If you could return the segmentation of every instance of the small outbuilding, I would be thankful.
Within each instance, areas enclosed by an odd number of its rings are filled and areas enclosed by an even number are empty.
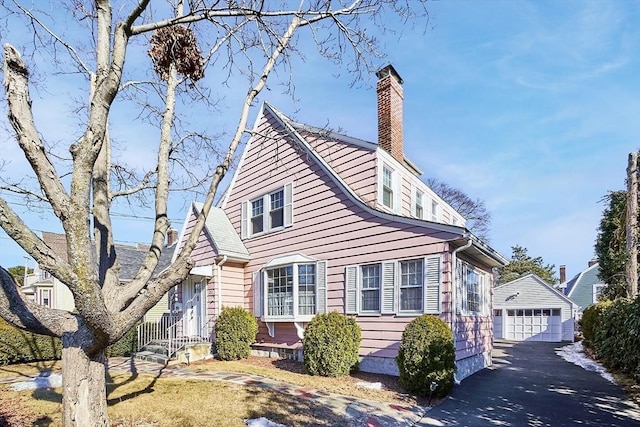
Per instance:
[[[518,341],[546,341],[550,342],[573,341],[574,337],[574,321],[577,308],[575,304],[564,295],[533,273],[505,284],[500,285],[494,288],[494,307],[493,314],[494,338]]]

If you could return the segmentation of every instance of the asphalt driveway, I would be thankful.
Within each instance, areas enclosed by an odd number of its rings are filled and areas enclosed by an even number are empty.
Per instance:
[[[455,387],[450,397],[440,405],[428,412],[419,425],[424,426],[577,426],[640,426],[640,409],[625,395],[623,390],[600,376],[568,362],[555,354],[555,350],[567,344],[537,342],[496,342],[493,356],[493,366],[471,376]]]

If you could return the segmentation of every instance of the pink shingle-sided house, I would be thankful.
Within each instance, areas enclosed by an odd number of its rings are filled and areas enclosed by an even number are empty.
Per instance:
[[[391,65],[378,71],[378,119],[379,140],[377,144],[293,122],[270,104],[263,105],[229,187],[218,208],[212,210],[193,256],[197,265],[179,292],[178,312],[193,323],[189,328],[210,333],[221,306],[240,305],[254,312],[260,321],[255,351],[300,357],[305,327],[315,314],[334,311],[354,315],[362,331],[360,370],[398,375],[395,359],[405,325],[424,312],[440,316],[454,331],[459,380],[491,364],[492,336],[491,302],[492,268],[506,264],[506,260],[465,228],[465,219],[421,181],[419,168],[404,156],[402,134],[402,80]],[[199,205],[193,205],[179,239],[184,239],[194,221]]]

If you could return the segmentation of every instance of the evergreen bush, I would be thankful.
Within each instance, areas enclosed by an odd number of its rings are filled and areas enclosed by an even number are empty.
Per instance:
[[[361,339],[361,330],[354,318],[335,312],[316,315],[306,327],[303,340],[304,350],[303,363],[306,371],[311,375],[317,375],[329,377],[336,377],[348,375],[352,371],[357,370],[359,359],[359,350]]]
[[[250,346],[255,340],[258,329],[257,319],[249,312],[241,307],[224,307],[215,325],[216,343],[217,354],[219,359],[224,360],[237,360],[247,358],[250,354]]]
[[[11,326],[2,319],[0,319],[0,365],[60,359],[62,346],[60,339],[52,337],[34,334]]]
[[[136,353],[137,349],[137,326],[133,326],[120,340],[106,348],[106,353],[107,357],[128,357]]]
[[[424,396],[443,397],[449,393],[454,383],[454,374],[456,370],[455,361],[455,350],[453,342],[453,335],[448,325],[438,317],[431,315],[422,315],[409,323],[404,330],[396,362],[400,373],[399,381],[400,385],[405,391]],[[435,382],[435,390],[431,390],[431,384]]]
[[[587,331],[585,331],[585,345],[593,349],[597,358],[608,368],[633,376],[636,380],[640,380],[640,296],[634,299],[620,298],[613,301],[606,301],[591,306],[586,309],[581,320],[581,327],[589,329],[590,338],[587,340]]]
[[[590,347],[594,346],[595,338],[595,334],[599,319],[598,319],[604,308],[608,304],[605,302],[601,302],[589,306],[585,309],[579,323],[583,336],[584,344]]]
[[[59,338],[35,334],[14,327],[0,318],[0,365],[32,362],[36,361],[57,360],[61,358],[62,345]],[[107,348],[106,353],[107,357],[127,357],[134,353],[137,349],[137,331],[135,326],[117,342]]]

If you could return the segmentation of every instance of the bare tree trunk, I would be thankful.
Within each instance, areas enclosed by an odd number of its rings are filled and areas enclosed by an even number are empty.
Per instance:
[[[107,402],[105,394],[106,380],[106,358],[103,350],[93,356],[89,356],[83,347],[87,347],[86,338],[82,338],[82,332],[72,334],[65,334],[62,339],[63,346],[62,355],[63,397],[62,395],[63,411],[63,425],[67,427],[109,426],[109,420],[107,412]]]
[[[625,271],[626,276],[628,293],[630,297],[635,297],[638,293],[638,156],[639,152],[633,152],[629,154],[629,159],[627,171],[627,204],[626,227],[626,247],[628,256]]]

